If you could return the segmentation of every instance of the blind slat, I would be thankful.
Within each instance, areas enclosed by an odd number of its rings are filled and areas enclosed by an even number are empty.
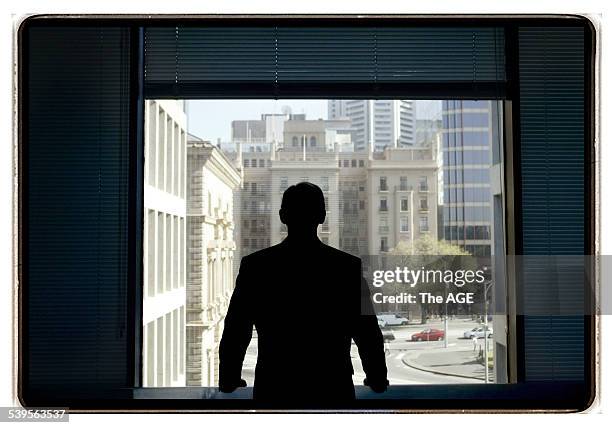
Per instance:
[[[523,267],[524,304],[528,313],[545,312],[550,305],[571,306],[579,309],[583,307],[586,289],[583,265],[571,266],[567,264],[562,274],[557,271],[561,268],[541,263],[550,255],[576,255],[581,260],[584,253],[585,226],[584,161],[584,32],[582,28],[524,27],[519,29],[520,117],[522,188],[522,217],[524,254],[532,256],[544,255]],[[584,340],[585,326],[583,316],[526,316],[524,326],[525,348],[525,376],[527,381],[561,380],[583,380],[585,372]]]
[[[170,92],[176,96],[204,96],[217,90],[215,85],[261,85],[250,87],[250,93],[262,96],[290,96],[298,85],[324,83],[327,91],[335,85],[359,85],[362,90],[375,95],[381,85],[414,84],[425,83],[433,90],[438,85],[456,84],[454,95],[478,98],[479,84],[496,90],[500,95],[505,79],[504,33],[502,28],[342,27],[337,28],[272,26],[266,27],[177,27],[151,27],[145,29],[145,88],[150,95]]]
[[[22,332],[27,338],[26,387],[32,389],[74,388],[75,398],[88,389],[86,385],[121,387],[129,385],[127,370],[131,358],[128,341],[127,272],[128,256],[127,251],[129,144],[129,35],[127,27],[54,27],[37,26],[29,29],[29,57],[27,136],[27,192],[24,196],[27,208],[27,250],[24,254],[27,278],[27,331]]]

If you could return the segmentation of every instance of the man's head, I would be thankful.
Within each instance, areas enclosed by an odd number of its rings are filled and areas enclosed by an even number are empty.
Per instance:
[[[281,221],[289,227],[294,227],[294,229],[304,229],[315,228],[324,222],[326,213],[324,195],[320,188],[314,184],[307,182],[302,182],[291,186],[284,192],[281,207],[279,213]]]

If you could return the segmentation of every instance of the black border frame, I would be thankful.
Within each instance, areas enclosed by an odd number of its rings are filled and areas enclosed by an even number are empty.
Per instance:
[[[505,98],[512,101],[513,164],[513,187],[514,209],[511,220],[514,231],[515,254],[522,254],[520,165],[520,103],[518,79],[518,26],[579,26],[585,30],[585,254],[595,254],[596,209],[595,204],[596,179],[594,138],[595,134],[595,27],[586,17],[572,15],[395,15],[167,15],[148,18],[136,15],[37,15],[24,18],[17,31],[18,63],[18,209],[18,327],[21,332],[27,327],[28,310],[23,303],[27,301],[28,265],[24,256],[28,251],[27,205],[28,183],[24,168],[28,160],[27,121],[29,111],[26,96],[28,90],[27,29],[35,25],[88,26],[124,25],[130,27],[131,59],[133,65],[131,70],[130,139],[130,162],[129,241],[130,262],[128,270],[129,280],[139,281],[142,276],[142,230],[137,226],[142,219],[142,192],[144,81],[143,76],[144,52],[137,48],[142,46],[142,27],[174,23],[216,25],[267,25],[276,21],[296,26],[304,25],[357,26],[361,25],[472,26],[502,26],[506,32],[506,62],[508,83],[504,89]],[[522,316],[517,316],[517,383],[502,385],[476,385],[397,387],[396,399],[357,401],[355,407],[344,409],[301,409],[313,411],[400,411],[530,410],[579,411],[589,408],[595,399],[595,315],[585,315],[585,362],[589,363],[584,383],[559,382],[545,383],[525,383],[522,362]],[[251,400],[199,400],[175,398],[154,399],[134,399],[132,388],[109,391],[92,391],[90,396],[67,400],[62,395],[71,391],[31,391],[27,389],[27,337],[18,335],[18,398],[24,406],[67,406],[74,410],[140,411],[153,408],[163,412],[184,409],[196,409],[204,411],[242,411],[254,408]],[[140,363],[136,360],[141,355],[138,319],[142,316],[142,287],[133,287],[127,299],[136,309],[128,335],[134,356],[128,371],[136,387],[141,384]],[[278,409],[258,407],[262,411],[287,411]],[[390,93],[397,94],[398,87],[390,87]],[[453,87],[443,89],[452,92]],[[223,98],[231,98],[225,92]]]

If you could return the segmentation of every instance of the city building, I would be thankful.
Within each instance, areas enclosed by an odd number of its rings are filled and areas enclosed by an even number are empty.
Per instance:
[[[339,239],[338,248],[356,256],[368,254],[368,212],[367,183],[369,156],[367,152],[339,152],[338,157],[339,179],[338,188],[339,208],[341,220],[339,226]]]
[[[187,386],[213,386],[218,384],[218,348],[223,328],[224,319],[234,285],[234,253],[236,246],[233,235],[235,225],[233,216],[234,193],[240,185],[241,176],[221,150],[210,143],[190,135],[187,146],[187,228],[189,240],[187,246],[187,311],[186,316]]]
[[[325,222],[319,228],[319,235],[322,242],[337,247],[339,243],[339,233],[338,228],[329,225],[337,225],[340,219],[339,215],[338,194],[338,175],[337,154],[341,148],[350,145],[350,136],[345,131],[349,124],[347,120],[310,120],[292,117],[284,123],[284,143],[281,149],[273,153],[269,170],[271,191],[268,193],[270,198],[270,213],[278,213],[281,205],[283,193],[288,186],[303,181],[311,182],[318,185],[323,191],[327,210]],[[279,243],[287,234],[286,226],[282,224],[278,215],[270,215],[270,242],[274,244]]]
[[[441,119],[416,119],[415,136],[415,146],[420,147],[426,147],[435,144],[441,129],[442,125]]]
[[[387,148],[381,153],[375,153],[367,168],[368,232],[368,254],[374,255],[387,252],[401,241],[411,243],[426,233],[437,239],[438,203],[438,148],[436,144],[430,147],[405,149],[399,148]]]
[[[185,333],[186,283],[185,260],[186,232],[186,118],[183,102],[171,100],[145,102],[145,166],[143,249],[143,370],[143,383],[144,387],[185,386]]]
[[[236,256],[238,260],[242,257],[270,245],[271,193],[270,182],[271,178],[269,169],[272,161],[273,152],[269,143],[262,151],[256,152],[242,151],[240,144],[237,153],[226,153],[234,160],[234,164],[241,174],[242,180],[242,186],[236,190],[234,198],[234,217],[237,225],[235,239],[239,244],[236,250]]]
[[[499,122],[493,113],[493,101],[468,101],[454,100],[442,102],[442,124],[441,133],[443,160],[444,205],[443,216],[443,228],[445,240],[462,247],[475,256],[491,256],[491,182],[490,175],[492,142]]]
[[[327,209],[326,222],[319,227],[319,236],[323,242],[358,256],[379,254],[387,251],[401,240],[412,241],[425,233],[438,237],[438,205],[440,160],[438,155],[439,145],[433,143],[423,147],[386,148],[381,152],[354,151],[351,139],[350,123],[347,119],[327,120],[310,120],[289,117],[284,124],[283,144],[279,147],[273,142],[265,143],[259,151],[245,150],[241,140],[236,144],[237,149],[228,153],[243,177],[243,185],[236,195],[234,216],[238,225],[236,236],[239,243],[236,257],[241,257],[252,252],[280,242],[287,234],[286,226],[281,223],[278,216],[283,194],[287,187],[301,181],[310,181],[323,189]]]
[[[328,119],[350,119],[350,132],[355,151],[366,151],[370,152],[381,151],[388,147],[392,148],[414,146],[416,137],[416,115],[414,101],[408,100],[328,100]]]
[[[273,144],[277,147],[282,147],[284,135],[284,124],[289,120],[305,120],[305,114],[291,114],[289,109],[285,106],[286,113],[274,114],[269,113],[261,114],[260,120],[234,120],[231,124],[231,143],[235,146],[241,144],[241,151],[250,152],[260,152],[265,151],[268,145]]]

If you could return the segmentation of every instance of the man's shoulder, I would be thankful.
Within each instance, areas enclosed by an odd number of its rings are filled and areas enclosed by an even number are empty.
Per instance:
[[[271,258],[277,255],[281,251],[279,243],[278,244],[262,249],[261,249],[244,256],[240,259],[242,264],[252,264],[260,262]]]
[[[281,243],[256,251],[248,255],[242,257],[241,262],[243,264],[259,264],[268,260],[278,260],[277,257],[285,255],[286,247],[285,249]],[[359,266],[362,260],[358,257],[328,245],[321,243],[322,250],[325,254],[325,257],[329,259],[333,259],[335,263],[342,263],[348,265],[354,265]]]
[[[327,252],[327,256],[333,258],[339,262],[352,265],[358,265],[362,262],[360,258],[351,254],[325,244],[323,244],[323,249]]]

